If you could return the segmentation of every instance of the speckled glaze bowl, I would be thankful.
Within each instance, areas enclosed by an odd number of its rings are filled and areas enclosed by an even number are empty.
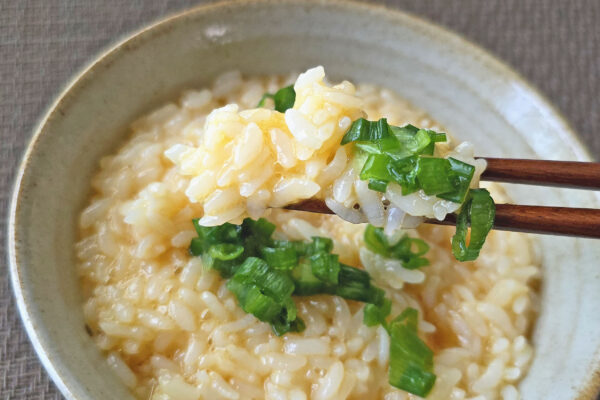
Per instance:
[[[107,51],[72,81],[43,118],[26,152],[13,195],[9,229],[10,271],[19,310],[38,355],[63,394],[69,399],[131,399],[125,388],[112,374],[99,351],[85,331],[73,248],[77,217],[90,191],[90,179],[101,156],[115,150],[126,134],[126,127],[133,119],[188,87],[200,87],[224,70],[239,69],[246,74],[284,73],[322,64],[333,77],[388,86],[430,114],[462,140],[472,140],[480,156],[494,156],[576,160],[589,160],[588,154],[561,116],[531,87],[501,62],[454,34],[416,18],[381,7],[343,2],[289,1],[242,1],[200,7],[157,23]],[[597,394],[600,376],[600,241],[546,236],[539,237],[543,258],[542,308],[533,336],[536,354],[530,371],[520,386],[524,399],[591,399]],[[600,194],[555,189],[507,186],[507,192],[517,203],[600,208]]]

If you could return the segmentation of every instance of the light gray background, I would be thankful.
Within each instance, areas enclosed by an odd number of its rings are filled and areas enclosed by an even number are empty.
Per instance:
[[[124,35],[167,14],[201,3],[197,1],[175,0],[142,1],[138,0],[0,0],[0,263],[5,264],[6,216],[14,172],[34,125],[54,96],[73,74],[80,69],[102,49]],[[386,0],[387,4],[425,17],[461,33],[471,40],[490,50],[517,70],[542,91],[567,117],[597,160],[600,151],[600,0]],[[62,399],[40,365],[23,330],[14,306],[6,270],[0,271],[0,399]]]

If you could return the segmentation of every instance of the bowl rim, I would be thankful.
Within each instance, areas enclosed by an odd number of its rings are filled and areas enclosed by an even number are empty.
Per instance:
[[[15,175],[9,209],[7,244],[8,264],[11,284],[17,308],[24,327],[37,355],[49,376],[60,391],[69,400],[79,400],[70,388],[79,383],[63,376],[46,350],[46,341],[38,332],[34,318],[29,307],[26,293],[20,274],[16,237],[17,225],[22,188],[21,184],[30,161],[38,145],[40,137],[46,133],[45,127],[56,114],[65,99],[74,95],[79,85],[92,78],[96,71],[120,56],[122,52],[167,29],[172,22],[230,8],[242,8],[254,5],[296,5],[336,7],[343,9],[380,14],[403,23],[424,28],[437,40],[446,41],[451,40],[466,51],[476,56],[488,67],[522,86],[532,95],[530,99],[562,128],[559,133],[564,142],[580,161],[593,161],[591,153],[560,110],[549,101],[540,91],[509,65],[481,46],[465,38],[462,34],[424,18],[397,8],[355,0],[221,0],[185,9],[155,20],[116,39],[99,51],[75,73],[54,97],[36,124],[22,157]],[[600,394],[600,364],[597,369],[590,372],[590,377],[577,394],[576,399],[580,400],[594,398]]]

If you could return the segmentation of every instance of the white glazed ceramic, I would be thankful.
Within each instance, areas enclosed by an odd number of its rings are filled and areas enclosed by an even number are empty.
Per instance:
[[[74,80],[53,105],[41,123],[27,151],[16,182],[9,227],[10,267],[17,303],[26,328],[39,356],[67,399],[127,399],[131,396],[113,375],[85,331],[73,254],[77,217],[90,191],[90,179],[101,156],[115,150],[127,133],[125,127],[138,116],[188,87],[201,87],[224,70],[239,69],[246,74],[284,73],[322,64],[333,78],[374,83],[392,88],[429,113],[461,139],[473,141],[479,155],[549,159],[589,160],[588,154],[556,111],[515,73],[488,54],[450,32],[400,12],[363,4],[307,1],[246,1],[201,7],[166,20],[143,31],[108,51]],[[600,241],[549,237],[539,237],[543,255],[544,278],[541,290],[542,308],[533,336],[536,355],[527,378],[521,384],[523,399],[590,399],[597,393],[600,377]],[[600,208],[600,196],[591,192],[512,186],[506,188],[516,203],[592,207]]]

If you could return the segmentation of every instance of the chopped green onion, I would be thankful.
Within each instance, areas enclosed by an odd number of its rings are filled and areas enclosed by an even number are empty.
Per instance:
[[[372,179],[384,181],[390,181],[393,179],[388,170],[388,165],[392,161],[388,156],[381,154],[370,154],[364,164],[359,176],[361,180],[368,180]]]
[[[335,294],[341,297],[352,300],[381,305],[384,299],[385,293],[382,289],[372,285],[370,275],[364,270],[348,266],[340,263],[339,282],[332,294]]]
[[[408,308],[397,318],[388,325],[387,328],[390,338],[389,383],[393,386],[424,398],[432,390],[436,377],[433,373],[433,351],[418,337],[417,332],[416,310]]]
[[[296,94],[293,85],[291,85],[278,90],[275,94],[265,93],[262,97],[256,107],[263,107],[267,98],[271,98],[274,102],[274,106],[275,110],[283,113],[288,109],[293,107],[295,100]]]
[[[391,337],[390,354],[390,383],[399,388],[421,396],[429,392],[436,376],[431,373],[432,365],[431,351],[417,336],[417,310],[408,309],[388,324],[386,320],[391,311],[391,301],[385,298],[385,292],[372,284],[368,271],[339,263],[338,255],[332,254],[333,240],[323,237],[313,237],[310,243],[298,241],[272,240],[275,226],[265,219],[253,220],[245,219],[241,226],[226,224],[216,227],[203,227],[193,220],[198,236],[190,243],[190,252],[194,255],[202,255],[204,266],[217,270],[223,278],[228,278],[227,287],[234,295],[244,311],[269,324],[276,335],[282,335],[289,332],[302,332],[305,328],[304,320],[300,319],[292,295],[332,294],[351,300],[365,302],[363,321],[368,326],[383,325]],[[370,250],[386,256],[401,259],[405,268],[416,268],[428,263],[423,256],[429,248],[422,240],[405,236],[396,244],[390,245],[381,228],[375,228],[369,225],[365,232],[365,242]]]
[[[325,283],[314,275],[312,269],[310,261],[302,260],[291,272],[291,276],[294,282],[295,286],[294,294],[302,296],[326,293],[326,287]]]
[[[231,260],[225,261],[223,260],[213,259],[207,252],[202,255],[203,266],[210,269],[213,269],[219,272],[221,276],[225,278],[229,278],[233,276],[239,267],[241,260]]]
[[[420,267],[429,265],[429,261],[424,256],[430,248],[422,239],[412,238],[405,234],[398,242],[393,245],[390,244],[382,228],[377,228],[371,225],[367,225],[364,234],[364,240],[365,244],[369,250],[386,258],[390,258],[397,259],[402,261],[402,266],[407,269],[416,269]]]
[[[368,288],[370,285],[370,281],[371,277],[367,271],[340,263],[339,281],[340,285],[347,285],[358,286]]]
[[[242,277],[235,276],[227,282],[227,288],[235,295],[240,305],[245,312],[252,314],[262,321],[269,322],[278,318],[283,311],[282,305],[271,297],[264,294],[257,285],[248,282]]]
[[[338,284],[338,277],[340,270],[340,265],[338,259],[338,255],[334,254],[329,254],[324,252],[315,254],[310,257],[311,267],[314,276],[327,284]]]
[[[236,244],[241,242],[241,227],[237,225],[226,223],[222,225],[213,227],[207,227],[199,225],[198,219],[194,219],[193,222],[199,237],[203,239],[203,245],[207,251],[211,244],[232,243]]]
[[[449,192],[438,194],[437,197],[458,203],[462,203],[464,201],[474,174],[475,168],[474,166],[452,158],[448,158],[449,166],[450,164],[449,178],[455,189]]]
[[[432,130],[426,130],[430,137],[431,141],[435,143],[440,142],[445,142],[447,141],[447,137],[445,133],[438,133]]]
[[[298,265],[298,255],[296,251],[293,247],[262,247],[260,250],[263,259],[273,268],[283,270],[290,270]]]
[[[385,325],[387,318],[391,312],[391,301],[388,299],[384,299],[382,304],[380,306],[373,304],[366,304],[364,308],[363,315],[363,322],[365,325],[370,327],[378,325]]]
[[[428,195],[435,195],[450,192],[454,190],[454,186],[450,180],[449,174],[450,168],[450,164],[448,160],[443,158],[420,158],[418,162],[417,171],[417,178],[421,188]]]
[[[295,287],[292,280],[286,273],[273,269],[263,260],[253,257],[248,257],[238,269],[226,285],[233,292],[244,311],[254,315],[260,320],[271,323],[276,334],[282,334],[303,325],[293,323],[297,318],[297,312],[296,307],[291,297]]]
[[[237,258],[243,253],[244,249],[243,247],[229,244],[223,244],[221,245],[212,245],[207,252],[202,254],[203,265],[207,268],[216,270],[224,277],[228,278],[234,275],[242,260],[242,258]],[[219,249],[220,246],[237,246],[228,253],[226,253]],[[241,248],[241,252],[237,257],[233,257],[238,253]]]
[[[307,250],[307,254],[314,254],[322,252],[331,252],[333,249],[333,243],[332,239],[323,237],[318,237],[314,236],[316,237],[312,237],[312,243],[308,246]]]
[[[282,320],[271,321],[271,326],[274,333],[278,336],[282,335],[289,332],[301,332],[305,330],[305,325],[304,321],[300,318],[296,318],[296,319],[292,321]]]
[[[457,260],[462,261],[471,261],[477,258],[489,232],[493,226],[495,215],[495,205],[493,200],[489,193],[486,189],[470,189],[465,202],[457,218],[456,227],[456,232],[452,239],[452,251]],[[467,227],[470,223],[471,229],[470,242],[468,246],[466,245]]]
[[[357,148],[369,154],[384,154],[395,160],[398,160],[415,155],[433,155],[434,145],[437,142],[446,141],[446,135],[442,133],[437,133],[431,130],[419,129],[411,125],[407,125],[403,127],[390,126],[385,122],[388,128],[388,134],[382,133],[386,131],[382,120],[376,121],[369,121],[358,119],[347,132],[342,141],[342,145],[354,141]]]
[[[223,243],[221,244],[217,244],[210,247],[208,252],[209,256],[213,258],[218,260],[227,261],[235,259],[241,255],[244,250],[243,246],[227,243]]]
[[[249,218],[245,218],[241,226],[244,235],[246,236],[251,235],[260,238],[264,240],[269,240],[271,236],[275,231],[276,228],[275,225],[263,218],[257,220],[253,220]]]
[[[368,303],[376,304],[380,304],[384,300],[385,292],[381,289],[375,286],[363,287],[359,285],[348,284],[344,284],[336,287],[332,294],[336,295],[349,300],[353,300]]]
[[[205,248],[203,239],[199,237],[194,237],[191,241],[189,249],[190,254],[194,256],[201,256],[203,253]]]
[[[413,308],[409,307],[404,309],[402,313],[395,318],[390,322],[390,326],[394,324],[400,323],[404,322],[407,327],[412,330],[416,332],[418,328],[418,310]]]
[[[396,183],[402,186],[402,195],[406,195],[415,192],[420,188],[417,182],[418,163],[419,159],[418,156],[411,156],[400,160],[396,160],[388,164],[388,170]]]
[[[386,192],[387,188],[389,182],[383,180],[371,179],[370,179],[368,183],[368,188],[372,190],[384,193]]]
[[[301,257],[306,255],[311,244],[306,242],[301,241],[273,240],[273,247],[278,248],[287,248],[291,249],[295,251],[298,257]]]
[[[414,155],[423,154],[430,144],[431,142],[431,138],[427,130],[419,129],[411,125],[407,125],[404,127],[391,127],[390,129],[397,139],[400,145],[393,154],[395,159],[399,159]]]
[[[435,143],[446,141],[446,134],[418,128],[412,125],[407,125],[403,127],[390,126],[384,118],[377,121],[369,121],[362,118],[355,121],[346,133],[342,140],[341,145],[353,142],[358,150],[356,159],[364,161],[360,175],[360,179],[369,181],[370,189],[381,192],[385,192],[388,183],[394,181],[402,187],[402,194],[406,195],[421,189],[428,195],[436,195],[440,198],[459,203],[463,201],[473,176],[474,167],[455,159],[447,159],[423,156],[433,156]],[[368,155],[365,159],[360,153]]]
[[[294,290],[294,286],[293,282],[289,276],[283,272],[272,268],[264,261],[255,257],[248,257],[240,267],[235,274],[235,278],[242,278],[249,282],[259,286],[264,293],[272,297],[278,301],[282,301],[290,297]]]
[[[462,211],[457,220],[457,231],[453,238],[453,253],[459,261],[473,260],[477,257],[496,216],[492,198],[479,195],[469,197],[471,183],[475,170],[474,166],[453,158],[446,158],[433,157],[435,143],[447,141],[446,134],[418,128],[412,125],[407,125],[402,127],[390,126],[385,118],[375,121],[371,121],[362,118],[355,120],[342,139],[341,144],[355,143],[355,162],[362,163],[360,179],[368,181],[368,188],[377,192],[386,193],[390,181],[401,185],[402,196],[421,190],[427,195],[458,203],[463,203]],[[414,269],[428,264],[427,260],[418,256],[411,257],[408,250],[408,256],[401,256],[405,268]],[[470,222],[472,227],[471,245],[466,246],[467,226]],[[409,248],[414,244],[420,246],[419,242],[410,241],[414,239],[407,239],[401,244]],[[471,216],[473,210],[476,218]]]
[[[244,246],[226,243],[219,244],[211,245],[208,251],[204,253],[202,257],[204,267],[211,268],[217,270],[222,276],[231,277],[236,271],[242,261],[241,256],[244,251]]]
[[[387,238],[384,233],[383,229],[375,227],[372,225],[368,224],[364,232],[363,238],[366,245],[369,250],[373,252],[381,255],[388,258],[391,258],[391,249],[392,247],[389,243]]]
[[[344,145],[351,142],[360,141],[378,141],[390,137],[389,126],[385,118],[383,118],[378,121],[369,121],[363,118],[360,118],[354,121],[342,139],[341,144]]]
[[[291,85],[282,89],[281,89],[275,93],[274,99],[275,105],[275,109],[280,112],[284,112],[288,109],[293,107],[295,100],[296,94],[293,85]]]

